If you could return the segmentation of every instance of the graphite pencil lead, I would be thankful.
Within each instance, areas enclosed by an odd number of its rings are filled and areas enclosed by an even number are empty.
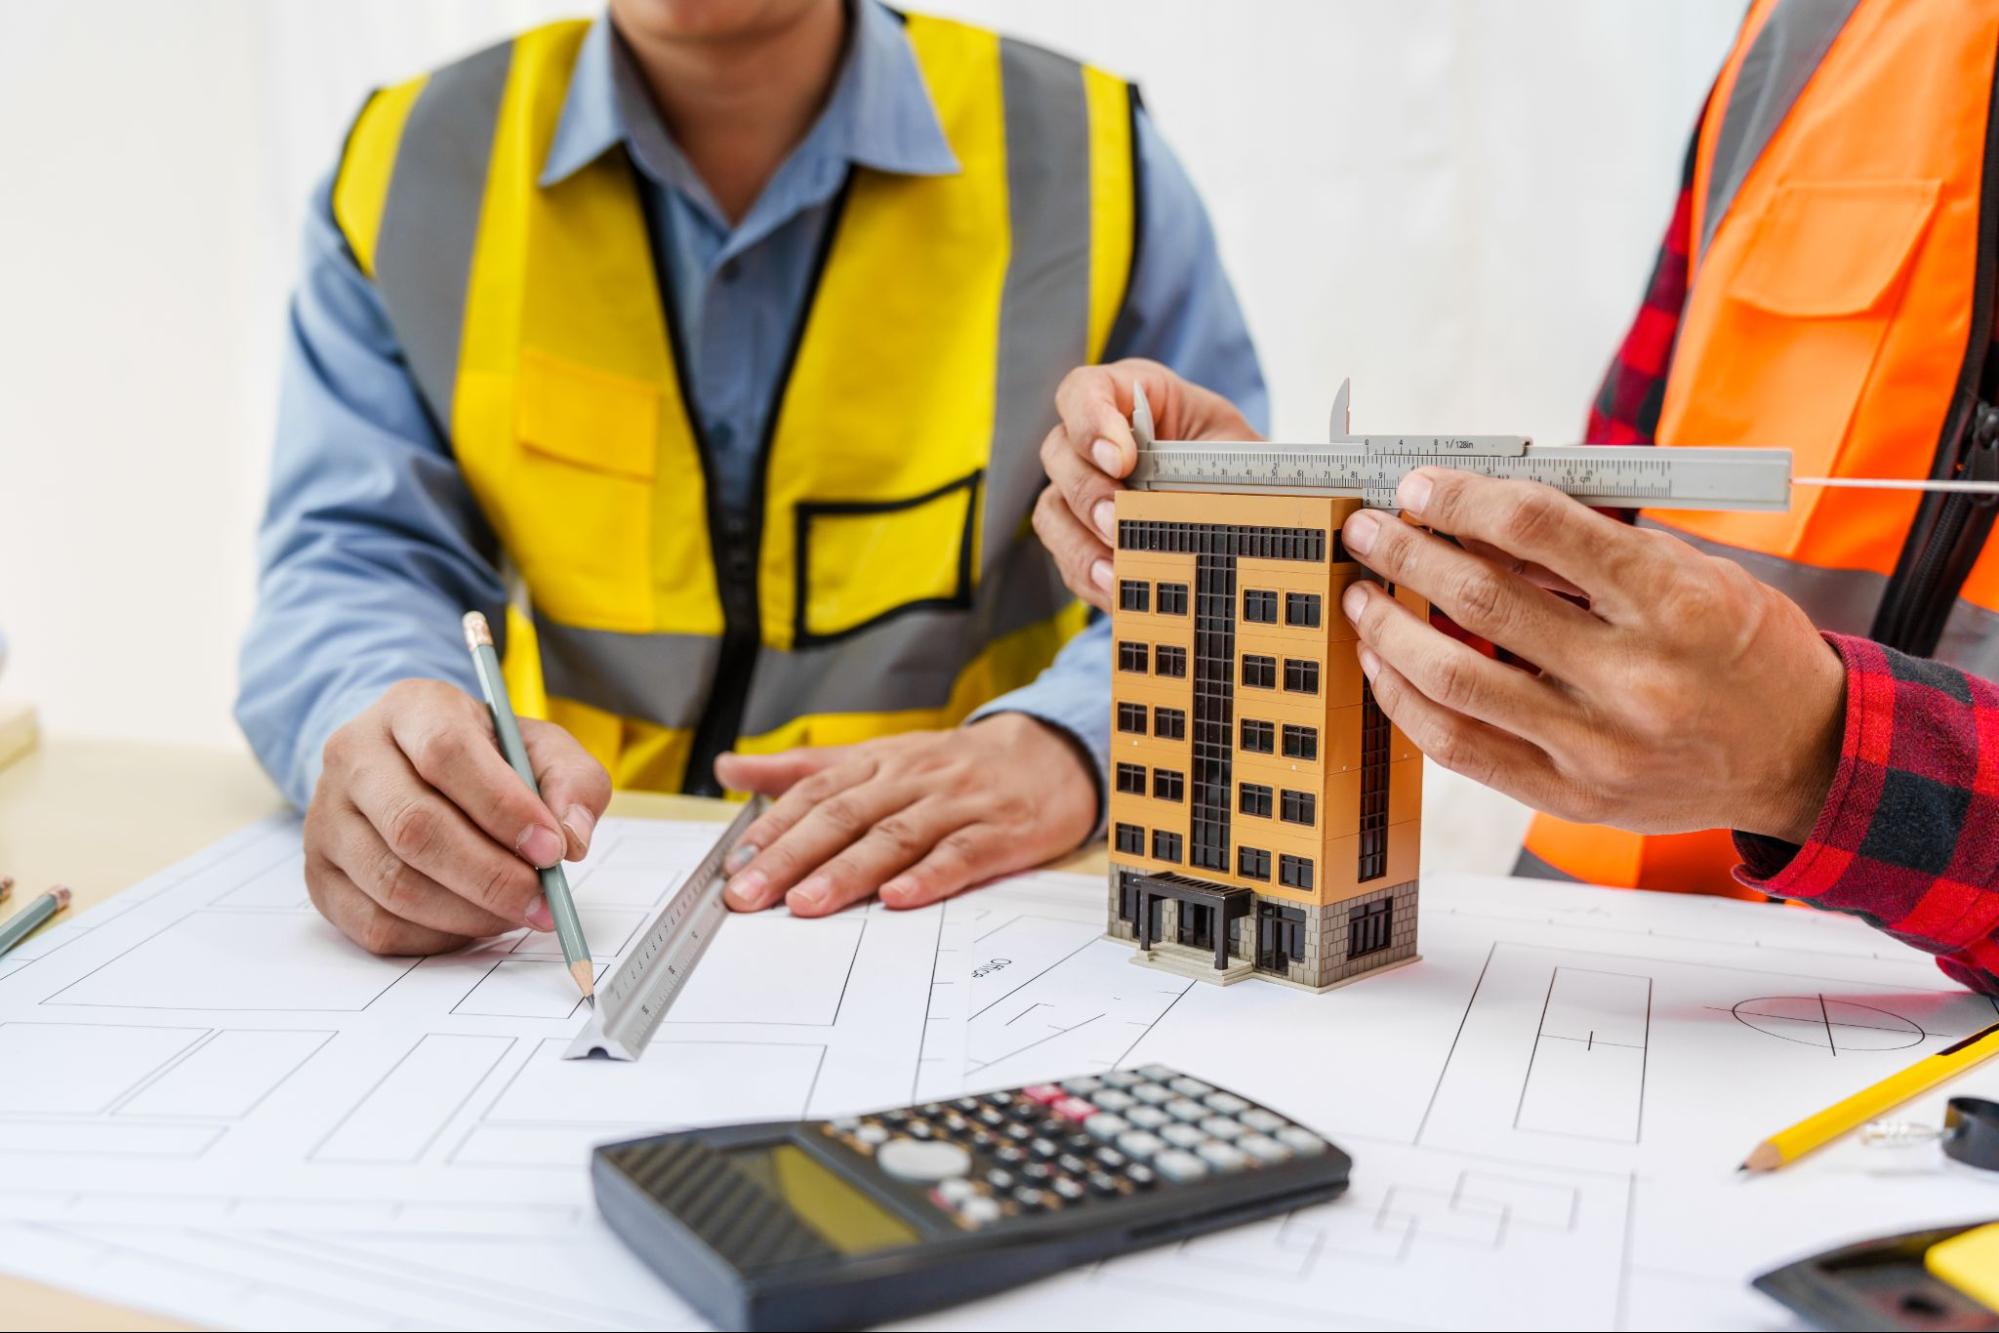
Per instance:
[[[594,1001],[594,965],[587,957],[571,964],[569,970],[584,997]]]

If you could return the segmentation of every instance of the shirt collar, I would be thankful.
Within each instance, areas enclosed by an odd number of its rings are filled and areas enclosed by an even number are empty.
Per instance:
[[[888,173],[911,175],[951,175],[961,168],[945,137],[901,21],[875,0],[857,0],[848,50],[826,106],[794,154],[810,153]],[[544,188],[556,185],[622,142],[649,172],[678,186],[686,164],[647,98],[634,64],[605,14],[594,22],[581,47],[539,182]]]

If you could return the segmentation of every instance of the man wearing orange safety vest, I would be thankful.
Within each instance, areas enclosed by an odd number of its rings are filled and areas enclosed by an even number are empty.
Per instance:
[[[1408,515],[1459,545],[1363,509],[1345,524],[1345,546],[1389,582],[1408,584],[1463,628],[1540,667],[1516,671],[1412,616],[1370,582],[1352,585],[1344,606],[1359,629],[1361,663],[1383,708],[1431,758],[1537,807],[1519,872],[1621,886],[1792,899],[1855,914],[1936,958],[1950,977],[1999,994],[1999,546],[1988,539],[1999,504],[1981,495],[1799,488],[1787,513],[1642,513],[1631,527],[1542,487],[1427,469],[1406,479],[1399,498]],[[1754,0],[1699,121],[1676,210],[1646,298],[1591,414],[1590,439],[1610,445],[1790,446],[1798,475],[1999,480],[1999,367],[1993,315],[1999,292],[1999,119],[1994,112],[1999,0]],[[1059,396],[1063,419],[1042,450],[1052,480],[1036,520],[1072,587],[1089,596],[1091,564],[1109,555],[1097,509],[1134,458],[1125,417],[1135,380],[1145,383],[1163,437],[1239,437],[1245,425],[1229,403],[1146,362],[1074,371]]]

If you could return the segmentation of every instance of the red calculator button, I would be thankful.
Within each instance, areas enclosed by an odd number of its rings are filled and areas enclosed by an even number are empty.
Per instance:
[[[1067,1098],[1068,1094],[1061,1087],[1048,1083],[1029,1085],[1021,1090],[1021,1094],[1031,1101],[1041,1105],[1049,1105]]]
[[[1068,1120],[1079,1122],[1085,1121],[1096,1113],[1096,1107],[1089,1102],[1076,1097],[1065,1097],[1053,1104],[1051,1108],[1054,1114]]]

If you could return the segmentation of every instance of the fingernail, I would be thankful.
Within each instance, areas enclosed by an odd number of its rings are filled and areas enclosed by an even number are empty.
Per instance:
[[[736,877],[725,890],[725,896],[734,907],[740,910],[756,910],[761,906],[763,891],[767,883],[767,874],[760,870],[749,870]]]
[[[587,853],[596,820],[588,810],[578,805],[571,805],[565,814],[562,824],[575,844],[571,851],[573,856],[578,858]]]
[[[1374,546],[1380,529],[1381,517],[1372,510],[1362,509],[1353,514],[1346,522],[1343,532],[1344,543],[1348,550],[1357,555],[1365,556]]]
[[[1092,509],[1092,519],[1100,534],[1108,541],[1112,539],[1114,532],[1115,503],[1110,499],[1102,499]]]
[[[1374,679],[1381,665],[1378,655],[1370,648],[1362,646],[1358,653],[1360,664],[1364,674],[1370,681]]]
[[[1431,479],[1419,472],[1412,472],[1403,479],[1398,488],[1398,501],[1404,511],[1413,514],[1421,514],[1431,497],[1433,486]]]
[[[790,891],[787,897],[787,904],[795,910],[821,910],[826,904],[830,890],[830,883],[822,876],[814,875]]]
[[[1120,450],[1108,440],[1100,438],[1093,442],[1091,449],[1092,457],[1101,471],[1114,478],[1121,475],[1122,459]]]
[[[1108,590],[1111,586],[1113,579],[1113,571],[1111,562],[1100,559],[1091,564],[1090,575],[1093,582],[1102,589]]]
[[[1366,595],[1362,581],[1357,581],[1350,585],[1342,597],[1342,608],[1348,619],[1357,623],[1366,605]]]
[[[883,885],[879,892],[879,897],[886,903],[892,906],[901,904],[915,894],[915,884],[897,879]]]
[[[725,873],[732,875],[741,870],[756,856],[760,849],[753,844],[741,843],[730,851],[725,859],[724,866]]]
[[[538,899],[530,906],[525,918],[528,925],[537,931],[550,932],[554,930],[554,922],[550,909],[545,900]]]
[[[555,865],[561,860],[564,847],[563,840],[554,832],[543,826],[531,824],[517,839],[515,846],[516,853],[537,868],[546,868]]]

